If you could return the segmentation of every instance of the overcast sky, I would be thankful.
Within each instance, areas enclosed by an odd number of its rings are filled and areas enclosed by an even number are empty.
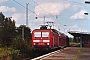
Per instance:
[[[54,27],[55,28],[58,30],[60,29],[60,31],[67,34],[66,32],[69,30],[72,31],[88,32],[90,32],[90,14],[88,15],[84,15],[85,11],[86,12],[90,13],[90,4],[85,4],[85,2],[84,4],[85,0],[0,0],[0,12],[1,12],[7,17],[12,17],[12,20],[13,18],[16,22],[16,26],[18,26],[24,24],[26,25],[26,3],[29,3],[28,8],[29,9],[28,12],[28,25],[31,29],[31,30],[35,29],[39,27],[39,25],[42,25],[44,20],[43,16],[44,17],[45,15],[45,22],[49,21],[52,22],[52,21],[55,22]],[[36,15],[38,18],[39,19],[35,19]],[[19,3],[21,4],[18,4]]]

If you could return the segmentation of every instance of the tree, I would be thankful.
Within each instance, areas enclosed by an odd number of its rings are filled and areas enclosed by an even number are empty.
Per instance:
[[[24,39],[28,42],[29,42],[30,45],[31,35],[31,30],[28,26],[27,28],[26,25],[19,25],[21,26],[17,27],[17,34],[18,36],[22,36],[23,34]]]
[[[15,37],[13,41],[12,39],[12,47],[16,50],[20,50],[20,53],[25,56],[25,55],[29,55],[31,51],[31,47],[30,46],[24,38],[23,40],[21,36],[16,36],[16,39]]]
[[[3,37],[4,43],[5,41],[8,46],[11,41],[13,37],[14,39],[15,37],[15,21],[13,21],[15,20],[11,21],[11,18],[5,18],[4,25],[4,29],[3,27],[4,31],[3,29],[4,36]]]
[[[0,13],[0,43],[2,43],[3,31],[3,26],[5,17],[2,13],[1,11]]]
[[[3,25],[3,24],[5,17],[2,13],[1,11],[0,13],[0,27],[4,26]]]
[[[1,12],[0,16],[1,20],[0,18],[1,23],[0,27],[1,25],[0,30],[0,35],[1,33],[0,37],[1,43],[5,46],[9,46],[13,37],[14,39],[16,35],[14,34],[16,33],[15,30],[16,26],[15,28],[15,21],[14,20],[12,21],[10,17],[8,18],[6,17],[5,19],[5,17]]]

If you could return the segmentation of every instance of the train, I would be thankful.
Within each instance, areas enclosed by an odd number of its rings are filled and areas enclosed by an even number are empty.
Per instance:
[[[32,32],[32,50],[41,50],[41,49],[45,50],[49,50],[58,48],[62,48],[68,46],[69,46],[69,37],[63,33],[60,32],[55,29],[50,29],[52,28],[49,29],[48,30],[46,25],[44,25],[39,28],[41,29],[34,29]]]

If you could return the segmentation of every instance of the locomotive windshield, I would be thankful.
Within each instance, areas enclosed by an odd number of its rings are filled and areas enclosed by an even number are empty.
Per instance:
[[[41,32],[34,32],[34,37],[41,37]]]
[[[42,32],[42,37],[49,37],[49,32]]]
[[[49,32],[34,32],[34,37],[49,37]]]

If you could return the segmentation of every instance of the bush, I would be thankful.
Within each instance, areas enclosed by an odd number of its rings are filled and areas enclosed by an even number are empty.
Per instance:
[[[8,56],[11,60],[13,59],[13,60],[19,57],[19,55],[20,51],[18,50],[16,50],[12,48],[4,47],[5,48],[0,48],[0,53],[3,57],[4,60],[6,58],[7,60]],[[10,58],[11,57],[13,58]]]
[[[30,45],[28,45],[27,41],[23,39],[21,38],[23,37],[17,36],[12,42],[12,46],[15,50],[16,49],[20,50],[20,53],[25,56],[26,55],[27,55],[31,52],[31,48]]]

